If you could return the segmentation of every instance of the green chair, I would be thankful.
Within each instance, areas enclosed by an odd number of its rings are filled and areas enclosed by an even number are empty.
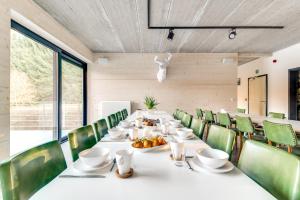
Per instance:
[[[247,140],[242,150],[238,164],[238,168],[269,192],[277,199],[293,200],[300,199],[300,161],[299,157],[290,154],[280,149],[259,142]]]
[[[235,141],[236,134],[233,130],[229,129],[219,126],[215,125],[211,125],[206,143],[212,148],[221,150],[225,152],[230,156],[232,155],[232,153]]]
[[[214,115],[212,111],[210,110],[205,110],[204,113],[204,120],[209,124],[211,124],[215,123]]]
[[[190,128],[192,129],[194,134],[201,139],[203,138],[203,135],[206,123],[205,121],[200,119],[194,118],[193,117]]]
[[[108,116],[109,127],[112,128],[116,127],[118,123],[115,115],[116,114],[112,114]]]
[[[50,182],[62,172],[67,168],[65,160],[60,144],[56,141],[53,141],[46,143],[28,150],[12,157],[8,160],[4,161],[0,164],[0,178],[2,191],[2,195],[4,200],[26,200],[28,199],[39,190]]]
[[[123,120],[125,120],[128,116],[128,114],[127,109],[123,109],[121,112]]]
[[[193,116],[189,114],[185,113],[183,117],[182,122],[183,126],[187,128],[191,128],[190,127]]]
[[[300,155],[300,147],[297,147],[298,141],[298,140],[297,136],[292,127],[290,124],[283,124],[275,123],[265,120],[264,122],[263,120],[263,125],[264,131],[268,140],[268,142],[271,146],[274,142],[277,145],[282,145],[287,147],[289,153],[295,153],[296,155]]]
[[[116,115],[118,123],[122,121],[123,119],[122,113],[120,111],[116,113]]]
[[[236,116],[236,127],[237,137],[239,137],[239,140],[240,146],[238,155],[240,155],[241,150],[243,145],[243,135],[245,139],[253,139],[259,141],[266,142],[266,138],[263,134],[262,136],[263,133],[259,132],[255,132],[255,128],[252,122],[250,117]],[[237,140],[238,142],[238,139]]]
[[[228,113],[217,113],[217,122],[219,125],[227,128],[231,128],[232,124],[231,119]]]
[[[283,119],[285,118],[285,114],[283,113],[269,112],[268,117],[274,118]]]
[[[181,120],[182,122],[184,115],[187,114],[183,111],[179,111],[178,116],[178,120]]]
[[[78,154],[82,151],[90,148],[96,144],[96,138],[93,129],[94,128],[90,125],[89,125],[73,130],[68,135],[69,143],[73,160],[74,161],[76,161],[78,158]]]
[[[107,133],[108,135],[108,128],[107,123],[105,119],[101,119],[93,123],[95,135],[98,143]]]
[[[198,119],[202,119],[203,117],[203,113],[202,109],[198,108],[197,110],[196,108],[196,115]]]
[[[245,114],[246,110],[247,109],[237,108],[236,111],[238,113]]]

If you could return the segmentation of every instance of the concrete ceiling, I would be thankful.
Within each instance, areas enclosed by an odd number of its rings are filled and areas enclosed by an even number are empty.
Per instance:
[[[227,1],[223,0],[152,0],[151,25],[156,26],[171,26],[175,25],[182,26],[186,25],[190,26],[235,25],[282,25],[286,27],[282,30],[237,30],[238,34],[236,40],[228,40],[228,34],[229,30],[175,30],[175,36],[173,42],[166,39],[168,32],[167,30],[151,30],[147,29],[147,0],[141,0],[33,0],[76,36],[94,52],[158,52],[207,53],[228,52],[251,53],[270,53],[294,44],[300,42],[300,0],[231,0]]]

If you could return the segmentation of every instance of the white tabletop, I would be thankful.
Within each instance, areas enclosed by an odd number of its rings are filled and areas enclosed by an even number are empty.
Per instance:
[[[169,157],[170,153],[169,147],[153,152],[142,153],[134,151],[133,162],[134,175],[127,179],[121,179],[116,176],[114,172],[116,168],[111,172],[109,170],[111,166],[109,166],[101,173],[107,177],[94,179],[82,178],[59,178],[59,176],[35,194],[31,199],[41,200],[45,199],[68,200],[75,200],[79,199],[92,200],[97,200],[101,199],[108,200],[118,200],[122,199],[131,200],[157,200],[168,199],[172,200],[213,199],[219,200],[220,199],[241,199],[245,200],[262,199],[274,199],[275,198],[252,180],[236,168],[231,172],[223,174],[217,174],[211,173],[205,170],[195,171],[190,170],[187,166],[179,167],[175,166]],[[131,142],[99,142],[94,147],[106,147],[111,149],[112,155],[119,149],[127,149],[131,148]],[[209,148],[204,142],[198,139],[198,140],[185,141],[185,145],[187,154],[194,154],[195,150],[199,148]],[[71,166],[63,173],[67,174],[74,173]]]
[[[235,117],[237,115],[242,116],[246,116],[251,118],[252,122],[256,123],[262,126],[263,126],[263,121],[266,120],[276,123],[289,124],[291,124],[295,132],[300,133],[300,121],[284,119],[270,118],[272,117],[261,116],[248,114],[234,113],[230,113],[231,118],[232,117]]]

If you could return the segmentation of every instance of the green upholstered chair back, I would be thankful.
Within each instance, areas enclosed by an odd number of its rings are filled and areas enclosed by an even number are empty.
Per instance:
[[[283,113],[269,112],[268,117],[274,118],[283,119],[285,118],[285,114]]]
[[[249,117],[236,116],[236,127],[238,131],[245,133],[254,133],[254,127],[252,123],[251,118]]]
[[[233,130],[229,129],[219,126],[215,125],[211,125],[208,135],[207,142],[208,145],[215,149],[218,149],[227,152],[231,157],[231,155],[234,145],[236,133]]]
[[[244,145],[239,159],[238,166],[244,173],[268,191],[275,197],[279,199],[293,200],[300,199],[300,158],[294,155],[288,153],[282,150],[266,144],[259,142],[251,140],[247,140]]]
[[[178,119],[179,109],[176,109],[174,113],[173,112],[173,117],[176,119]]]
[[[116,115],[114,114],[112,114],[108,116],[109,127],[112,128],[116,126],[117,126],[118,122],[117,123]]]
[[[185,127],[190,128],[191,123],[193,116],[189,114],[185,113],[182,120],[182,123]]]
[[[275,123],[265,120],[263,123],[264,132],[268,140],[276,143],[277,144],[281,144],[288,145],[292,147],[296,146],[297,144],[297,137],[291,125],[289,124],[283,124]]]
[[[125,120],[128,116],[128,114],[127,109],[123,109],[121,112],[123,120],[124,119]]]
[[[183,111],[179,111],[178,116],[178,120],[182,120],[184,116],[186,113]]]
[[[98,142],[107,134],[108,134],[108,127],[107,123],[105,119],[101,119],[99,120],[94,123],[93,123],[95,135]]]
[[[204,113],[204,120],[211,123],[212,122],[214,122],[214,119],[213,112],[209,110],[205,110]]]
[[[198,119],[202,119],[203,117],[203,113],[202,109],[198,108],[197,110],[196,108],[196,115]]]
[[[246,110],[247,109],[237,108],[236,111],[238,113],[245,114]]]
[[[228,113],[217,113],[217,121],[219,125],[224,126],[228,128],[230,128],[232,123],[231,124],[231,120],[230,117]]]
[[[60,144],[56,141],[52,141],[33,148],[14,156],[8,160],[4,161],[0,164],[0,178],[2,190],[2,195],[4,200],[27,200],[35,193],[40,189],[51,181],[63,171],[67,168],[65,160]]]
[[[119,122],[123,120],[122,113],[120,111],[116,113],[117,121]]]
[[[203,135],[206,123],[205,121],[200,119],[194,118],[193,117],[190,128],[192,129],[194,134],[201,139],[203,138]]]
[[[89,125],[73,130],[68,135],[69,143],[73,160],[74,161],[76,161],[78,158],[78,154],[82,151],[90,148],[96,144],[96,138],[93,129],[91,125]]]

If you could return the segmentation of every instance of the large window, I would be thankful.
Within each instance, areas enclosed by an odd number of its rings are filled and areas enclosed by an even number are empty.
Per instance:
[[[86,64],[44,39],[12,20],[11,39],[11,56],[10,79],[10,152],[13,154],[54,139],[65,140],[68,132],[72,129],[82,126],[86,123],[86,83]]]

